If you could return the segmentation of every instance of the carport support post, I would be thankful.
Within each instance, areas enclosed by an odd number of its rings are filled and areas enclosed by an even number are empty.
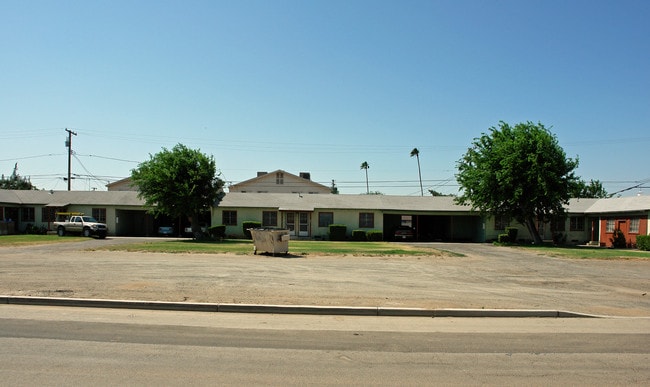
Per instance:
[[[454,233],[453,220],[454,216],[452,214],[450,217],[450,239],[453,243],[454,239],[453,234]]]

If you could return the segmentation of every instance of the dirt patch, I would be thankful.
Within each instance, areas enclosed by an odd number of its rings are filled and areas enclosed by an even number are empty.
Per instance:
[[[564,310],[587,313],[629,316],[650,316],[650,262],[641,260],[604,261],[598,260],[576,260],[542,256],[512,249],[480,244],[434,244],[430,246],[464,255],[441,255],[435,251],[425,256],[320,256],[310,255],[288,258],[254,255],[210,254],[170,254],[94,251],[85,250],[94,242],[82,243],[0,249],[0,294],[13,295],[191,302],[353,306],[412,307],[433,308],[500,308]]]

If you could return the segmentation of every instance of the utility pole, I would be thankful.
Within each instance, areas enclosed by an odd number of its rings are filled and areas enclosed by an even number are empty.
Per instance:
[[[68,185],[67,190],[70,191],[71,189],[71,168],[72,146],[72,135],[77,135],[77,133],[70,130],[66,128],[65,131],[68,132],[68,138],[66,142],[66,146],[68,149],[68,166],[67,181]]]

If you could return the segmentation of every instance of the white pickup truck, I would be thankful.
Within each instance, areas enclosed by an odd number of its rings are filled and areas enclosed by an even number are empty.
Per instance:
[[[57,213],[57,218],[64,216],[64,220],[53,222],[59,236],[63,236],[69,233],[73,233],[80,234],[87,237],[96,236],[101,239],[106,238],[108,231],[106,224],[98,222],[96,219],[90,216],[85,216],[80,213],[76,214],[64,213]]]

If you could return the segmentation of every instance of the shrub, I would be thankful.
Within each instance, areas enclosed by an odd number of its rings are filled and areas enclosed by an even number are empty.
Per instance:
[[[332,241],[344,241],[346,237],[347,227],[347,226],[340,224],[331,224],[329,227],[329,239]]]
[[[382,241],[383,239],[383,232],[379,230],[371,230],[366,233],[368,242],[369,241]]]
[[[518,229],[515,227],[506,227],[505,230],[509,238],[509,242],[516,242],[517,240],[518,233]]]
[[[40,235],[44,235],[47,233],[47,229],[43,226],[36,226],[30,223],[26,225],[25,233],[27,234]]]
[[[355,241],[367,241],[367,237],[366,232],[365,230],[353,230],[352,233],[352,240]]]
[[[638,250],[650,251],[650,235],[638,235],[636,238],[636,242]]]
[[[497,242],[500,243],[509,243],[511,242],[509,234],[505,234],[505,233],[503,234],[499,234],[498,237]]]
[[[567,236],[565,234],[561,233],[554,233],[552,237],[554,245],[561,245],[566,244],[566,240]]]
[[[208,231],[209,235],[213,238],[223,239],[225,236],[226,226],[224,225],[216,225],[218,226],[213,226],[208,229]]]
[[[252,236],[249,230],[251,228],[261,228],[262,224],[261,222],[257,221],[244,221],[242,224],[243,231],[246,238],[248,239],[252,239]]]
[[[616,248],[625,248],[627,247],[627,243],[626,238],[624,234],[620,229],[616,229],[614,233],[614,234],[613,238],[610,238],[610,242],[611,242],[613,247]]]

